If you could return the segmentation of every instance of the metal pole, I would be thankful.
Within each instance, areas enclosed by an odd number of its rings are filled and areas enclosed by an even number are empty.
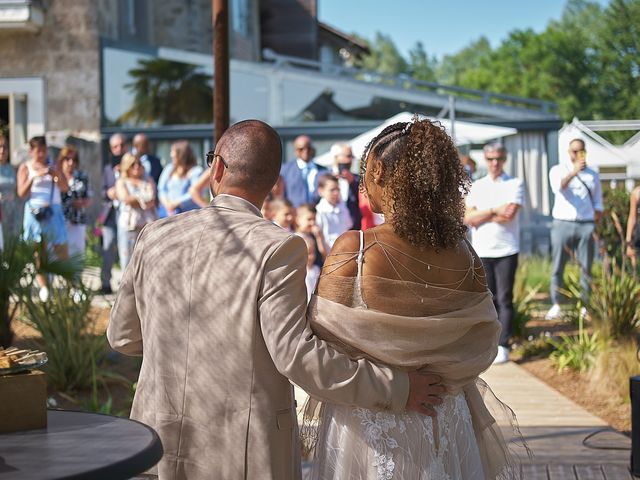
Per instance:
[[[213,43],[214,83],[213,100],[214,142],[217,142],[229,125],[229,51],[228,18],[228,0],[212,0]]]

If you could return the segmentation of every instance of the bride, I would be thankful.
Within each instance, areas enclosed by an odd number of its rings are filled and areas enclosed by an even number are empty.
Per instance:
[[[320,336],[356,358],[365,358],[410,370],[424,369],[442,376],[447,392],[431,416],[410,412],[400,415],[362,408],[323,404],[318,412],[313,401],[306,409],[320,418],[311,429],[308,415],[303,428],[303,442],[316,448],[311,477],[315,479],[410,479],[463,480],[516,478],[518,469],[511,458],[496,422],[485,405],[483,395],[489,389],[477,376],[490,366],[496,354],[500,328],[481,262],[465,238],[463,194],[468,190],[468,177],[461,167],[455,145],[440,125],[415,118],[413,122],[395,124],[386,128],[369,143],[362,158],[362,183],[374,212],[385,214],[386,223],[363,232],[349,231],[339,238],[326,261],[318,286],[309,307],[312,328]]]

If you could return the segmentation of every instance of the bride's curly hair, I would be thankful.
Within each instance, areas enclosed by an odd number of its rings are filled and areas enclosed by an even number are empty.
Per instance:
[[[382,162],[386,198],[391,200],[391,218],[387,218],[397,234],[417,246],[427,246],[439,249],[453,247],[465,236],[466,228],[463,223],[464,211],[464,197],[469,191],[470,181],[461,164],[457,150],[452,140],[440,123],[425,119],[421,120],[415,115],[412,122],[401,122],[388,126],[367,144],[361,160],[361,190],[363,187],[368,158],[373,155]]]

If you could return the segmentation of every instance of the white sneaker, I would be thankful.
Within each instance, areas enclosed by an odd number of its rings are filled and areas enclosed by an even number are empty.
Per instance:
[[[545,320],[553,320],[557,319],[561,317],[561,309],[559,304],[553,304],[553,305],[550,309],[545,316]]]
[[[587,318],[588,312],[586,308],[587,307],[582,307],[579,314],[580,316],[580,318],[585,319]]]
[[[499,364],[503,364],[509,361],[509,349],[506,347],[502,346],[498,346],[498,350],[497,355],[493,361],[493,365]]]
[[[45,302],[49,299],[49,291],[47,287],[46,286],[40,288],[38,296],[39,296],[40,301],[44,303]]]

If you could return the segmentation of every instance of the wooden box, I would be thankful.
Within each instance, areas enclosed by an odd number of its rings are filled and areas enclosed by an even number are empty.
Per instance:
[[[47,426],[47,413],[46,404],[47,394],[45,373],[36,370],[25,373],[0,376],[0,433],[6,433],[44,428]]]

